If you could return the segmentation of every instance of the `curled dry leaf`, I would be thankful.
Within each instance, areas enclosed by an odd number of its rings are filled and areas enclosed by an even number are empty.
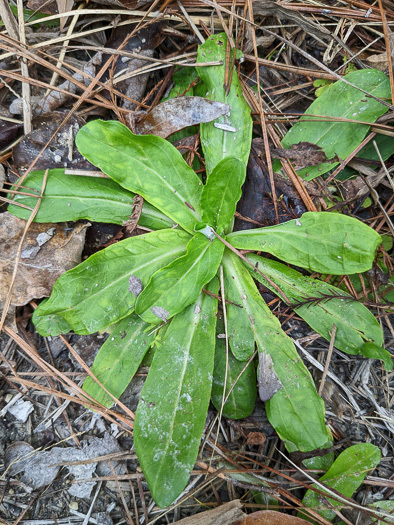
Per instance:
[[[40,156],[34,167],[35,170],[42,170],[54,168],[63,168],[65,167],[83,169],[89,169],[93,167],[78,151],[75,145],[75,137],[79,130],[86,122],[80,117],[72,115],[68,120],[48,146]],[[42,149],[56,131],[67,115],[61,112],[53,112],[44,116],[33,119],[32,123],[34,130],[30,133],[26,134],[13,150],[14,166],[21,173],[26,170],[40,153]]]
[[[309,525],[309,522],[303,519],[279,512],[275,511],[267,510],[265,511],[258,511],[251,514],[239,520],[232,522],[231,525]]]
[[[70,233],[63,223],[53,224],[43,224],[33,223],[28,230],[22,249],[21,257],[18,266],[18,270],[12,292],[11,304],[18,306],[26,304],[32,299],[50,296],[54,282],[66,271],[77,265],[81,260],[81,255],[84,243],[86,230],[89,224],[77,224]],[[25,221],[6,212],[0,215],[0,237],[2,241],[2,249],[0,255],[0,302],[5,301],[10,285],[20,241],[26,225]]]
[[[172,98],[156,106],[140,123],[136,124],[136,130],[138,134],[153,134],[165,138],[187,127],[204,123],[210,122],[230,112],[230,107],[226,104],[219,102],[210,100],[200,97],[191,96],[187,97]]]

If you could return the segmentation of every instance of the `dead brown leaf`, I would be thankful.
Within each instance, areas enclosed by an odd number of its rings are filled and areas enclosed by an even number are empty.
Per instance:
[[[151,134],[165,138],[184,128],[202,123],[210,122],[229,112],[231,108],[226,104],[210,100],[200,97],[191,96],[170,99],[158,105],[140,122],[136,126],[136,132],[140,134]]]
[[[49,15],[57,14],[58,12],[57,5],[55,0],[28,0],[26,4],[26,7],[31,10],[36,11],[36,10]]]
[[[308,525],[310,523],[303,519],[279,512],[270,510],[266,510],[264,511],[258,511],[251,514],[239,520],[232,522],[231,525]]]
[[[263,445],[266,441],[266,436],[261,432],[249,432],[247,436],[246,445]]]
[[[188,517],[176,522],[176,525],[228,525],[234,523],[234,520],[238,520],[245,516],[241,509],[242,507],[240,500],[233,500],[214,509],[197,514],[197,515]]]
[[[27,304],[30,300],[49,296],[55,281],[66,271],[80,263],[82,251],[84,245],[85,235],[88,224],[77,224],[70,233],[63,223],[53,224],[41,224],[33,223],[27,232],[18,266],[18,270],[12,292],[11,305],[20,306]],[[8,293],[21,237],[27,222],[18,218],[7,212],[0,215],[0,237],[2,241],[2,249],[0,255],[0,302],[4,302]]]
[[[23,125],[12,122],[4,120],[0,120],[0,150],[2,150],[9,146],[16,137],[19,129],[21,129]]]
[[[286,149],[279,148],[271,150],[271,157],[279,159],[289,159],[293,161],[294,168],[298,170],[308,166],[313,166],[318,165],[324,162],[330,162],[338,159],[328,159],[324,151],[320,146],[307,142],[302,142],[292,145],[290,148]]]
[[[135,56],[125,55],[118,56],[114,68],[113,74],[119,76],[129,75],[150,63],[145,57],[153,57],[156,48],[163,42],[165,35],[163,31],[164,25],[162,22],[158,22],[141,29],[132,37],[128,39],[127,43],[123,47],[123,42],[134,28],[133,26],[117,26],[113,31],[111,36],[106,44],[105,48],[117,49],[122,45],[122,51],[135,53]],[[147,83],[150,73],[143,73],[120,81],[116,84],[116,88],[126,96],[136,101],[141,101],[145,93]],[[134,110],[136,106],[131,100],[123,99],[121,105],[125,108]],[[108,70],[102,77],[103,82],[109,78]],[[103,54],[103,61],[104,63],[110,56]]]
[[[42,170],[54,168],[61,168],[65,167],[83,169],[91,169],[92,166],[78,151],[75,144],[75,137],[79,130],[86,122],[80,117],[73,115],[68,120],[48,146],[40,156],[35,166],[35,170]],[[51,137],[56,131],[63,121],[66,115],[61,112],[53,112],[43,116],[34,118],[32,122],[34,129],[31,133],[26,134],[13,150],[14,166],[21,174],[34,160]]]
[[[71,11],[72,8],[74,3],[74,0],[56,0],[57,7],[59,13],[64,13],[70,11]],[[64,18],[60,18],[60,31],[62,32],[66,23],[68,19],[68,17]]]

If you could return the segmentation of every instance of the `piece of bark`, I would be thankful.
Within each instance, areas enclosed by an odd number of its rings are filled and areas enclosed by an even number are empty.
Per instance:
[[[246,516],[241,510],[242,506],[240,500],[234,500],[224,504],[214,509],[197,514],[183,519],[174,523],[177,525],[229,525],[233,523],[237,520],[239,520]]]
[[[276,392],[281,389],[283,385],[276,374],[271,356],[265,352],[259,352],[258,386],[259,396],[262,401],[266,402],[271,399]]]

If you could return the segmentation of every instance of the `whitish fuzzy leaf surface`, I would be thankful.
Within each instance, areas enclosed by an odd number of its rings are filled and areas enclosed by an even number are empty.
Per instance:
[[[184,253],[190,236],[186,232],[174,230],[160,230],[160,231],[130,238],[113,245],[93,255],[75,268],[63,274],[55,283],[51,297],[41,303],[34,313],[33,321],[39,333],[43,335],[55,335],[73,330],[80,334],[89,334],[107,327],[132,313],[136,298],[135,294],[129,291],[130,284],[129,280],[132,275],[141,281],[142,287],[147,284],[152,273],[156,271]]]
[[[202,293],[197,301],[173,319],[162,341],[162,345],[157,349],[146,381],[142,390],[136,416],[134,431],[134,442],[137,455],[155,502],[161,507],[167,507],[181,493],[188,481],[196,459],[210,399],[214,361],[215,333],[217,300]],[[217,293],[218,285],[216,280],[209,285],[210,292]]]
[[[83,219],[95,222],[121,224],[129,218],[133,210],[133,199],[135,195],[110,179],[94,177],[66,175],[64,169],[49,170],[44,194],[34,221],[39,223],[75,221]],[[151,205],[145,201],[139,222],[140,225],[152,229],[170,228],[175,224],[169,218]],[[23,185],[40,193],[43,183],[44,171],[37,171],[29,174],[24,181]],[[14,196],[14,202],[34,208],[38,198],[19,194]],[[17,205],[10,205],[8,211],[18,217],[28,219],[32,211]],[[28,189],[18,190],[30,193]]]
[[[195,223],[201,221],[200,206],[200,199],[202,188],[201,181],[195,173],[187,164],[175,147],[164,139],[150,135],[141,136],[135,135],[125,126],[119,122],[95,120],[85,125],[79,132],[76,138],[76,142],[79,150],[86,158],[123,187],[133,192],[137,193],[188,231],[192,232]]]
[[[336,325],[335,346],[339,349],[350,354],[359,354],[366,355],[362,350],[364,344],[370,340],[380,347],[383,343],[383,334],[379,323],[371,312],[360,302],[352,300],[351,296],[345,292],[327,283],[306,276],[278,262],[249,253],[246,258],[254,265],[283,291],[289,301],[294,304],[313,298],[321,299],[320,301],[304,304],[296,308],[297,313],[318,333],[330,342],[333,325]],[[245,265],[254,279],[260,282],[274,293],[278,294],[274,287],[259,273],[249,265]],[[376,355],[375,358],[390,358],[390,354],[385,349],[380,349],[381,353]],[[325,300],[326,295],[329,299]]]
[[[287,133],[282,142],[283,148],[288,148],[293,144],[305,141],[319,145],[330,159],[336,155],[343,160],[357,147],[367,134],[370,126],[356,123],[340,122],[331,120],[323,121],[317,118],[311,121],[313,115],[336,117],[373,123],[379,117],[387,112],[388,108],[372,98],[367,97],[364,93],[339,80],[327,88],[322,95],[317,98],[305,112],[307,116],[301,118]],[[384,99],[390,98],[390,81],[381,71],[364,69],[349,73],[344,78],[349,82],[372,94],[376,97]],[[325,173],[340,163],[334,161],[304,168],[298,172],[300,176],[309,180]]]
[[[230,108],[230,114],[219,118],[214,123],[201,124],[201,140],[206,162],[206,169],[208,174],[212,172],[213,168],[224,158],[228,156],[236,157],[246,165],[248,161],[251,146],[252,132],[252,120],[250,114],[250,109],[245,100],[235,68],[231,77],[231,85],[228,95],[224,86],[226,66],[225,66],[227,38],[225,32],[208,38],[204,44],[199,46],[197,60],[200,63],[222,60],[222,65],[201,66],[197,68],[198,74],[203,81],[207,89],[206,98],[228,104]],[[242,56],[239,52],[238,57]]]
[[[190,241],[187,247],[187,253],[155,273],[152,277],[148,285],[138,297],[136,305],[136,313],[148,323],[157,323],[161,320],[165,321],[181,311],[187,306],[197,299],[203,286],[213,279],[219,266],[225,246],[217,239],[211,242],[203,234],[196,234]]]
[[[134,314],[131,315],[118,322],[115,327],[111,330],[110,335],[100,349],[94,361],[91,371],[103,386],[114,396],[118,399],[124,391],[134,376],[146,353],[155,337],[155,333],[149,333],[147,324]],[[83,385],[83,389],[95,399],[106,407],[110,407],[114,402],[112,398],[92,378],[88,376]]]
[[[216,409],[220,411],[223,400],[235,382],[227,401],[223,407],[223,416],[230,419],[242,419],[250,415],[254,410],[257,393],[256,382],[256,368],[253,360],[237,380],[243,369],[247,365],[247,361],[239,361],[229,352],[226,379],[226,354],[225,339],[216,338],[215,361],[211,400]],[[226,388],[224,392],[225,378],[226,380]]]
[[[228,235],[227,239],[235,248],[268,252],[289,263],[317,272],[338,275],[364,272],[372,267],[376,250],[381,242],[381,237],[372,229],[356,219],[343,215],[326,212],[307,212],[298,219],[293,220],[271,227],[236,232]]]
[[[291,340],[282,329],[278,320],[271,312],[256,289],[256,293],[250,293],[255,285],[250,275],[245,269],[241,260],[231,252],[225,251],[224,265],[229,258],[232,269],[231,275],[237,274],[237,278],[242,282],[242,288],[249,291],[247,298],[251,312],[250,324],[259,352],[265,352],[271,356],[276,374],[282,386],[266,404],[267,417],[282,439],[290,441],[295,444],[298,449],[304,451],[313,450],[325,444],[329,438],[325,425],[324,405],[323,401],[318,395],[311,376],[298,354]]]
[[[246,175],[246,166],[240,161],[233,157],[227,157],[216,165],[209,177],[206,184],[203,188],[201,198],[202,218],[202,222],[212,226],[220,235],[232,219],[236,210],[237,203],[241,196],[241,188],[244,182]]]
[[[366,475],[370,474],[373,469],[380,463],[381,455],[380,450],[374,445],[367,443],[362,443],[348,448],[341,453],[324,476],[319,479],[320,482],[342,494],[349,499],[352,495],[362,483]],[[333,510],[323,510],[328,504],[323,497],[312,491],[308,490],[302,502],[306,507],[310,507],[326,519],[331,521],[336,515]],[[327,498],[329,505],[339,508],[346,504]],[[312,486],[325,492],[321,487],[314,485]]]

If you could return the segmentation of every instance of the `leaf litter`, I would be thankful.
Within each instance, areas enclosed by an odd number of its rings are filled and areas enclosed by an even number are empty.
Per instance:
[[[72,139],[67,140],[70,126],[75,125],[73,119],[65,124],[60,132],[56,132],[74,102],[82,95],[90,97],[77,118],[103,117],[107,119],[116,115],[119,120],[126,122],[132,127],[137,125],[142,113],[130,117],[122,110],[129,108],[148,111],[148,115],[154,115],[155,110],[164,111],[160,101],[169,89],[174,68],[186,60],[193,63],[195,47],[188,47],[198,38],[214,27],[219,31],[234,23],[228,17],[232,2],[219,2],[216,10],[209,6],[185,1],[186,16],[177,6],[171,6],[169,14],[163,12],[164,23],[156,24],[150,23],[135,39],[131,38],[123,49],[125,53],[119,50],[115,67],[110,64],[101,80],[109,82],[111,86],[109,90],[90,88],[91,80],[103,65],[103,52],[105,62],[111,55],[105,53],[105,49],[92,56],[81,49],[68,50],[65,62],[69,61],[70,68],[62,65],[61,71],[68,74],[69,78],[62,78],[54,85],[65,92],[59,98],[60,91],[49,87],[52,74],[51,61],[37,63],[40,70],[38,77],[33,69],[29,81],[45,79],[50,94],[44,97],[45,90],[32,84],[33,100],[33,112],[45,110],[46,116],[42,123],[54,122],[53,127],[36,140],[33,136],[24,136],[19,146],[13,148],[14,157],[3,157],[10,183],[16,181],[12,172],[18,170],[20,174],[33,163],[38,154],[40,163],[35,165],[41,169],[69,166],[82,170],[93,170],[92,166],[85,161],[74,148]],[[249,509],[254,510],[271,504],[278,508],[278,499],[271,498],[278,495],[274,486],[280,484],[281,494],[287,504],[295,508],[301,504],[288,489],[290,480],[286,479],[288,465],[277,453],[277,437],[268,423],[262,408],[259,404],[252,415],[238,423],[234,420],[222,420],[218,433],[210,434],[210,424],[214,421],[215,412],[210,408],[204,432],[205,448],[197,461],[195,474],[185,495],[197,495],[203,506],[181,500],[179,505],[170,511],[172,522],[199,511],[197,518],[201,523],[207,513],[201,514],[205,506],[218,505],[215,523],[220,523],[220,514],[225,515],[225,507],[222,502],[228,500],[236,502],[236,495],[243,495],[243,501],[248,501]],[[118,436],[117,443],[118,450],[132,451],[132,440],[127,431],[118,432],[122,425],[128,425],[119,412],[118,427],[102,417],[102,407],[95,413],[84,410],[83,403],[79,405],[68,401],[61,405],[56,395],[70,388],[62,376],[56,376],[63,385],[51,384],[51,395],[43,389],[50,381],[47,374],[29,363],[28,354],[19,354],[15,342],[4,334],[2,345],[6,361],[1,374],[10,382],[5,382],[5,402],[9,403],[19,395],[16,385],[21,388],[26,400],[19,398],[14,404],[22,420],[12,414],[12,406],[4,414],[0,427],[2,447],[18,440],[27,442],[26,449],[29,453],[36,452],[38,472],[51,465],[42,459],[58,447],[46,449],[47,444],[60,444],[59,458],[70,461],[74,453],[85,462],[82,452],[89,447],[77,448],[79,440],[77,436],[69,442],[70,435],[82,434],[103,436],[110,429],[113,434]],[[327,421],[339,448],[342,444],[344,450],[352,444],[368,440],[381,449],[383,458],[377,469],[367,477],[362,488],[354,497],[359,505],[374,503],[378,509],[379,500],[389,499],[392,489],[389,479],[392,474],[388,427],[384,417],[381,421],[369,417],[377,407],[386,407],[385,397],[391,399],[389,381],[392,376],[386,376],[378,366],[366,367],[364,362],[334,350],[329,369],[334,373],[335,383],[331,383],[321,375],[318,368],[312,368],[315,381],[335,385],[322,390],[329,412]],[[349,10],[342,6],[335,9],[328,15],[317,6],[313,6],[302,14],[292,7],[292,3],[280,6],[273,2],[254,2],[256,40],[262,43],[267,24],[276,25],[273,29],[297,47],[302,40],[297,41],[297,31],[292,36],[282,24],[301,32],[303,44],[310,53],[328,66],[333,73],[337,68],[341,74],[348,73],[344,60],[360,68],[360,60],[369,65],[368,60],[379,54],[387,61],[389,55],[383,41],[372,43],[368,23],[380,23],[379,9],[374,6],[366,18],[365,11],[356,6]],[[136,468],[137,464],[134,458],[128,461],[127,466],[131,482],[115,477],[110,467],[105,473],[96,471],[95,476],[107,476],[113,479],[103,481],[107,486],[107,494],[101,489],[97,499],[79,498],[82,494],[76,489],[73,496],[78,502],[78,509],[83,516],[72,515],[72,507],[63,495],[69,488],[63,475],[66,471],[73,476],[75,481],[79,474],[69,466],[61,470],[57,469],[55,478],[50,480],[60,491],[37,496],[42,505],[33,507],[34,500],[26,479],[28,472],[17,474],[13,471],[11,477],[4,476],[1,481],[8,480],[0,507],[0,513],[5,519],[14,520],[20,518],[23,523],[27,517],[24,513],[27,504],[31,520],[51,519],[54,515],[60,524],[65,519],[79,519],[81,523],[92,513],[97,520],[102,513],[109,513],[116,523],[125,515],[129,523],[140,520],[166,523],[166,517],[152,502],[142,474]],[[238,207],[238,221],[242,220],[245,228],[277,224],[273,204],[273,198],[279,202],[280,222],[299,217],[306,211],[300,197],[299,189],[289,179],[286,172],[279,173],[273,189],[269,183],[269,172],[264,153],[252,153],[249,162],[248,175],[244,189],[244,196],[248,194],[249,203],[243,208]],[[308,76],[323,75],[323,70],[316,67],[316,63],[305,61],[298,50],[285,43],[288,54],[285,58],[280,53],[267,69],[276,73],[275,82],[264,86],[263,96],[267,119],[271,119],[285,136],[286,129],[276,113],[282,112],[282,118],[295,112],[302,115],[314,98],[314,90],[311,84],[307,85]],[[315,181],[302,183],[312,197],[321,204],[323,210],[329,205],[356,214],[381,233],[388,235],[387,221],[373,204],[362,207],[369,192],[364,182],[365,166],[361,168],[350,160],[349,165],[359,176],[356,185],[345,195],[346,201],[342,201],[344,185],[335,180],[327,186],[322,177]],[[305,355],[325,356],[327,349],[326,343],[302,323],[300,319],[276,298],[272,290],[260,285],[263,296],[271,305],[288,332],[304,349]],[[343,279],[340,275],[334,284],[361,297],[381,303],[390,296],[390,288],[383,290],[377,279],[378,268],[370,273]],[[128,34],[130,26],[121,26],[128,18],[117,18],[117,8],[127,5],[120,2],[106,2],[114,11],[113,15],[106,13],[103,17],[102,24],[114,21],[115,28],[109,40],[104,32],[88,32],[83,43],[96,48],[112,47],[116,51]],[[44,263],[36,261],[48,247],[57,234],[60,224],[44,224],[39,234],[34,228],[42,225],[32,224],[29,230],[33,232],[20,262],[32,260],[42,271]],[[270,138],[271,155],[296,161],[293,165],[296,170],[302,170],[305,164],[315,166],[327,162],[319,148],[307,147],[304,151],[298,144],[282,154],[273,133]],[[25,306],[18,309],[16,319],[20,333],[28,335],[28,347],[33,353],[36,348],[51,363],[51,346],[55,350],[57,337],[45,341],[32,330],[32,325],[28,323],[32,308]],[[383,204],[391,215],[391,196],[387,176],[382,166],[377,162],[370,168],[376,170],[376,178],[371,172],[367,173],[370,182],[376,186]],[[62,342],[54,364],[60,372],[68,374],[77,382],[84,374],[69,361],[66,345]],[[245,97],[253,108],[253,102],[250,98],[251,74],[256,65],[254,56],[242,63],[234,61],[243,74]],[[213,450],[217,456],[232,460],[233,470],[239,472],[249,469],[252,479],[245,483],[236,479],[231,469],[221,471],[216,457],[210,462]],[[151,359],[148,353],[136,378],[139,387],[131,385],[124,394],[124,400],[138,398],[141,382],[145,376]],[[22,136],[20,121],[6,128],[2,145],[3,150],[10,146],[17,135]],[[343,24],[342,29],[347,28],[353,39],[333,39],[329,24],[332,19]],[[19,107],[18,113],[5,115],[9,118],[28,115],[23,103],[17,101],[13,92],[8,90],[4,111],[15,100],[13,107]],[[271,482],[271,488],[258,492],[258,479],[255,475],[256,466],[260,468],[260,462],[273,469],[269,475],[262,467],[259,473]],[[62,46],[56,47],[56,42],[50,43],[53,36],[45,24],[40,27],[44,32],[43,40],[45,48],[56,57]],[[196,139],[190,140],[174,136],[188,146],[182,152],[192,163],[196,156]],[[393,334],[386,310],[379,308],[380,320],[385,324],[389,349]],[[380,253],[379,270],[390,278],[390,262],[386,252]],[[7,77],[18,64],[13,57],[6,57],[3,65],[2,79]],[[248,436],[263,429],[265,439],[262,445],[248,445]],[[87,21],[95,14],[83,12],[73,30],[77,33],[87,28],[80,21]],[[143,14],[149,10],[149,4],[129,2],[127,8],[143,9],[137,16],[141,22]],[[193,91],[194,96],[206,96],[189,82],[179,92],[184,95]],[[30,44],[36,45],[35,33],[37,26],[27,26],[26,38]],[[16,286],[26,289],[31,283],[33,274],[30,269],[28,275],[23,282],[17,277]],[[167,136],[186,127],[173,127],[171,132],[159,123],[157,132]],[[33,426],[37,427],[50,412],[46,431],[31,432]],[[231,135],[234,131],[225,126],[231,126],[224,117],[221,123],[214,127]],[[87,462],[85,476],[92,479],[85,486],[93,488],[93,469]],[[356,510],[344,510],[345,516],[351,523],[356,521]],[[298,523],[296,516],[283,513],[281,508],[281,522],[288,518],[289,523]],[[256,173],[265,180],[256,192],[253,180]],[[55,143],[46,147],[46,154],[40,155],[41,150],[56,131]],[[185,100],[190,97],[180,96],[175,106],[185,104],[187,108],[193,105]],[[116,75],[127,71],[131,78],[116,82]],[[338,402],[342,397],[346,398],[350,411],[339,407]],[[23,305],[40,295],[24,295],[22,289]],[[71,342],[78,348],[78,339],[85,336],[72,335]],[[251,26],[244,25],[240,17],[239,21],[241,30],[251,31]],[[199,124],[199,117],[193,120],[181,119],[183,123]],[[20,80],[13,80],[12,84],[17,93],[20,88]],[[270,50],[276,45],[275,36],[271,36],[271,42],[266,49]],[[354,57],[365,45],[365,41],[371,44],[358,57]],[[44,275],[43,280],[47,280],[48,295],[53,282]],[[203,485],[207,470],[211,477],[207,486]],[[82,224],[73,227],[83,233],[87,226]],[[34,130],[40,129],[40,121],[33,121]],[[291,478],[292,483],[300,484],[297,474]],[[126,51],[142,55],[138,57],[127,56]],[[66,17],[66,31],[73,17]],[[234,378],[235,384],[242,382],[237,373]],[[393,13],[386,6],[386,16],[391,17]],[[256,516],[257,522],[264,523],[262,515]],[[385,159],[390,170],[390,153]],[[173,64],[164,64],[165,60],[171,60],[175,56]],[[24,417],[23,410],[27,411],[27,423],[23,421]],[[351,26],[347,25],[352,18],[357,22]],[[51,101],[49,106],[42,105],[44,100]],[[60,115],[52,114],[55,109],[60,109]],[[358,26],[357,20],[362,20],[364,27]],[[235,2],[234,6],[243,7],[243,3]],[[69,232],[72,224],[63,226]],[[318,26],[315,20],[316,15],[320,17]],[[6,218],[4,212],[0,217],[0,221]],[[72,266],[79,262],[76,256]],[[257,378],[254,372],[255,388],[257,383]],[[270,518],[272,523],[275,517],[271,513]],[[253,204],[253,198],[257,199],[258,204]],[[132,290],[137,290],[135,281]],[[67,437],[66,445],[61,441]],[[277,18],[263,18],[272,15]],[[52,238],[53,227],[56,231]],[[371,390],[365,388],[368,383]],[[82,484],[73,484],[76,488]],[[84,244],[82,239],[79,249]],[[232,60],[230,52],[227,57]],[[40,447],[46,448],[42,453]],[[5,231],[9,229],[6,223]],[[237,47],[239,41],[235,39]],[[231,74],[228,80],[231,83]],[[266,82],[266,77],[261,81]]]

